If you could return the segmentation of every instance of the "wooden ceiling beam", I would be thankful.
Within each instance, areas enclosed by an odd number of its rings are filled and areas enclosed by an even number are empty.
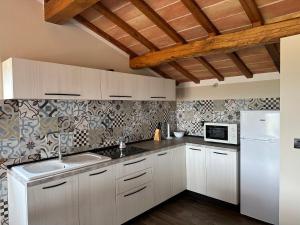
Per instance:
[[[144,14],[157,26],[163,31],[173,40],[176,42],[183,43],[187,43],[185,39],[179,34],[178,34],[176,30],[172,27],[157,13],[144,1],[142,0],[130,0],[133,5],[137,8]],[[207,62],[204,58],[200,57],[198,57],[198,61],[213,74],[216,78],[220,80],[224,80],[224,77],[215,69],[214,69],[212,65]],[[186,69],[183,70],[178,68],[181,66],[177,63],[178,64],[172,65],[174,68],[181,71],[181,73],[185,74],[193,80],[195,80],[193,76],[192,78]]]
[[[119,48],[125,52],[131,57],[137,56],[137,54],[114,38],[90,22],[80,15],[77,15],[77,16],[73,18],[78,22],[91,30],[95,33],[114,45]],[[169,79],[173,79],[173,78],[158,68],[156,67],[152,67],[151,70],[152,70],[156,73],[162,77]]]
[[[186,43],[185,39],[180,35],[179,35],[175,29],[171,26],[158,14],[144,1],[142,0],[130,0],[131,3],[137,8],[145,15],[146,15],[148,19],[149,19],[157,26],[162,30],[174,41],[178,43]]]
[[[228,53],[227,55],[234,63],[243,74],[245,76],[248,78],[253,78],[253,74],[250,70],[244,63],[237,54],[238,53],[232,52],[234,53]]]
[[[112,12],[101,3],[99,1],[98,3],[94,5],[94,8],[112,22],[118,26],[126,32],[131,36],[148,48],[150,50],[154,52],[160,50],[160,49],[147,39],[135,29],[132,27],[118,16]],[[199,83],[201,81],[177,63],[172,63],[171,67],[172,66],[181,73],[182,73],[182,75],[195,82],[195,83]],[[157,66],[156,65],[154,66],[148,66],[152,68]],[[175,68],[174,64],[175,65],[177,66]]]
[[[239,0],[243,8],[252,24],[253,27],[258,26],[260,26],[264,24],[264,20],[262,15],[255,1],[251,0]],[[275,44],[270,44],[272,45],[267,45],[265,46],[275,66],[280,73],[280,54]]]
[[[183,58],[209,55],[213,54],[228,53],[241,49],[258,46],[261,46],[278,42],[281,38],[298,34],[300,34],[300,18],[293,19],[256,27],[232,33],[223,34],[207,38],[207,39],[195,41],[185,44],[178,45],[163,49],[159,51],[147,53],[141,56],[135,57],[130,60],[131,67],[135,69],[154,66],[171,61]]]
[[[86,9],[92,6],[98,2],[100,0],[84,0],[86,1],[78,0],[48,0],[50,1],[45,1],[44,6],[44,15],[45,21],[57,24],[62,24],[71,19],[75,16],[78,15]]]
[[[206,15],[194,0],[181,0],[182,3],[187,7],[194,17],[203,28],[208,32],[209,36],[211,36],[219,34],[219,31],[209,19]]]
[[[270,45],[265,45],[266,49],[271,57],[273,61],[275,66],[280,73],[280,54],[276,45],[277,44],[272,44]]]
[[[199,61],[204,67],[220,81],[224,81],[224,76],[221,75],[207,60],[203,57],[195,57],[195,59]]]
[[[264,20],[254,0],[239,0],[243,8],[252,24],[253,27],[258,26],[260,26],[264,24]]]
[[[219,35],[220,33],[218,30],[206,15],[194,0],[181,0],[183,3],[190,11],[194,17],[203,28],[207,31],[209,36]],[[196,58],[198,59],[196,60],[204,62],[201,64],[203,65],[213,74],[220,80],[224,80],[224,77],[215,69],[210,65],[208,63],[203,57],[200,56]],[[239,57],[236,53],[234,58],[235,60],[234,62],[238,68],[243,68],[244,71],[249,71],[248,67],[245,64]],[[229,55],[227,56],[230,58],[233,56]]]

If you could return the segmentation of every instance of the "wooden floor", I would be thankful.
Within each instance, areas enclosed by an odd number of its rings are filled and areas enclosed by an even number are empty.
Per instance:
[[[147,212],[133,220],[125,224],[128,225],[263,225],[267,224],[247,217],[240,214],[238,209],[222,203],[197,195],[193,194],[189,192],[185,192],[177,196]]]

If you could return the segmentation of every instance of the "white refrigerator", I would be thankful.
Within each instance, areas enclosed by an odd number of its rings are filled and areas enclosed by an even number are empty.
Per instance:
[[[241,156],[240,163],[240,191],[241,213],[250,217],[273,224],[279,224],[279,179],[280,135],[280,115],[279,111],[241,111],[241,148],[240,152]]]

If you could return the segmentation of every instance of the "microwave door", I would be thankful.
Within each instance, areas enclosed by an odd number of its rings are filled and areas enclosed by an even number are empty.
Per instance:
[[[228,126],[213,126],[207,125],[206,128],[206,139],[216,140],[225,141],[225,142],[228,141]]]

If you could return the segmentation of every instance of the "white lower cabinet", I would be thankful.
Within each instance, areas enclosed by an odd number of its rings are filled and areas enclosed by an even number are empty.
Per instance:
[[[141,214],[149,209],[153,207],[153,186],[152,182],[149,182],[138,187],[131,189],[131,190],[118,195],[116,200],[117,202],[117,224],[122,224],[135,217]]]
[[[67,178],[58,180],[28,188],[27,192],[28,212],[28,224],[25,220],[22,224],[37,225],[79,225],[78,212],[78,176],[73,176]],[[22,225],[20,224],[14,224],[14,223],[10,225]],[[14,216],[19,216],[17,215],[11,215]]]
[[[113,166],[103,168],[96,170],[84,173],[79,175],[79,217],[81,225],[111,225],[115,224],[115,209],[116,205],[115,196],[115,187],[116,183],[115,176],[115,170]]]
[[[206,193],[206,163],[205,165],[206,157],[206,151],[204,147],[187,146],[186,149],[186,161],[187,183],[187,189],[194,192],[205,195]]]
[[[238,188],[238,153],[234,152],[227,151],[215,149],[207,149],[207,158],[206,162],[207,172],[207,195],[214,198],[227,202],[234,204],[238,204],[238,197],[239,193]]]
[[[171,162],[172,158],[172,151],[163,151],[165,152],[156,153],[154,156],[153,160],[154,168],[153,167],[154,173],[153,177],[154,189],[154,200],[156,205],[166,200],[171,197],[172,193],[172,166]]]
[[[183,147],[178,147],[173,150],[172,151],[172,157],[171,161],[172,167],[172,196],[176,195],[185,190],[186,190],[187,187],[186,182],[187,181],[186,176],[186,153],[185,146],[181,146]]]

